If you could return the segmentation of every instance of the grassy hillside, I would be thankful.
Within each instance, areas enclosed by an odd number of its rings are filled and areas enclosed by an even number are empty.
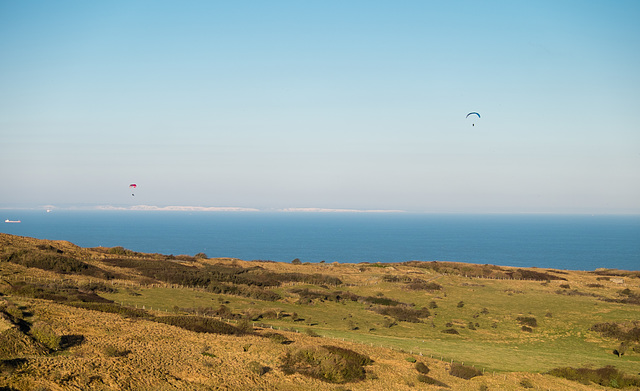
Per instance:
[[[581,390],[640,385],[636,377],[640,367],[640,273],[611,270],[579,271],[530,269],[438,262],[411,262],[400,264],[292,264],[197,257],[137,253],[121,248],[81,248],[67,242],[39,240],[0,234],[0,387],[7,389],[155,389],[374,390],[435,389],[442,388],[479,390],[554,389]]]

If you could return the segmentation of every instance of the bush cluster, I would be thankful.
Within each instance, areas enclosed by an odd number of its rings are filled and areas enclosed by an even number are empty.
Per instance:
[[[301,348],[294,351],[287,352],[283,358],[281,368],[285,374],[289,374],[298,373],[332,383],[343,383],[355,381],[364,380],[366,376],[366,372],[364,366],[369,365],[373,362],[369,357],[351,350],[334,346],[325,345]]]
[[[212,293],[241,296],[266,301],[277,301],[282,297],[277,293],[262,287],[245,285],[235,285],[224,283],[211,282],[209,286],[206,287],[206,290]]]
[[[406,284],[406,288],[413,290],[419,290],[432,291],[441,290],[442,286],[434,282],[416,281]]]
[[[521,324],[521,325],[531,327],[537,327],[537,322],[536,318],[532,317],[522,316],[520,316],[515,319]]]
[[[437,273],[461,275],[470,277],[491,278],[535,280],[539,281],[562,280],[567,279],[548,273],[522,269],[518,269],[514,271],[504,269],[498,266],[485,264],[486,265],[479,265],[461,264],[453,262],[447,262],[433,261],[429,262],[413,261],[403,263],[404,265],[432,270]]]
[[[468,380],[474,377],[483,375],[481,371],[473,367],[467,366],[460,364],[454,363],[451,367],[449,373],[454,376]]]
[[[11,293],[17,295],[42,299],[49,300],[61,303],[76,302],[98,302],[107,303],[111,301],[100,296],[93,292],[82,292],[77,286],[63,282],[38,283],[16,282],[11,287]]]
[[[382,315],[389,316],[393,318],[397,321],[402,321],[414,323],[420,323],[422,318],[428,318],[431,314],[427,308],[418,309],[414,309],[407,306],[380,306],[376,307],[372,307],[371,309],[376,312]]]
[[[266,287],[279,286],[285,282],[303,282],[311,284],[325,284],[338,285],[343,283],[337,278],[320,274],[284,273],[275,273],[258,266],[249,267],[231,266],[222,264],[208,265],[202,268],[181,263],[170,260],[140,259],[130,258],[116,258],[103,261],[114,266],[133,269],[140,272],[144,276],[169,283],[193,287],[198,286],[218,286],[214,283],[229,283],[235,285],[242,285]]]
[[[614,338],[620,341],[627,342],[640,342],[640,322],[636,322],[628,325],[624,325],[613,322],[597,323],[591,327],[590,330],[600,333],[603,337]]]
[[[249,330],[243,330],[243,329],[212,318],[197,316],[184,316],[177,315],[173,316],[167,316],[157,317],[153,320],[157,322],[176,326],[191,331],[202,333],[209,333],[235,335],[242,335],[252,332]]]
[[[45,249],[40,251],[34,250],[20,250],[9,253],[2,256],[1,261],[9,262],[27,267],[31,267],[63,274],[77,274],[108,279],[114,278],[114,274],[106,271],[82,261],[76,259],[71,256],[64,255],[54,248],[50,247],[54,250]]]
[[[288,291],[295,294],[301,297],[299,303],[309,303],[313,300],[326,301],[342,302],[349,301],[358,301],[361,297],[350,292],[336,291],[329,291],[331,292],[316,290],[311,290],[307,288],[295,288]]]
[[[425,374],[427,374],[431,371],[430,370],[427,365],[422,362],[416,362],[415,367],[415,368],[419,373],[427,375]]]
[[[112,302],[70,302],[72,303],[65,303],[74,307],[108,313],[112,313],[121,315],[127,318],[131,318],[136,319],[136,318],[153,320],[153,316],[144,310],[126,307]]]
[[[606,366],[598,369],[565,367],[552,369],[549,373],[554,376],[559,377],[578,382],[588,385],[592,383],[598,384],[602,386],[617,388],[630,387],[640,387],[640,378],[636,377],[628,376],[618,370],[612,366]]]

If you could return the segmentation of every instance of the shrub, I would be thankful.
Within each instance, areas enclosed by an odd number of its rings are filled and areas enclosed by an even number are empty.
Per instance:
[[[44,322],[36,322],[31,326],[30,332],[34,339],[42,344],[52,351],[59,350],[61,346],[61,337],[56,334],[53,330],[50,325]]]
[[[474,377],[483,375],[481,371],[473,367],[467,366],[461,364],[453,363],[449,372],[453,376],[454,376],[468,380]]]
[[[615,338],[620,341],[633,342],[640,342],[640,323],[636,322],[632,322],[627,324],[621,324],[612,322],[610,323],[600,323],[596,324],[590,328],[591,331],[595,331],[599,333],[604,337]]]
[[[416,282],[411,282],[406,285],[408,289],[415,290],[423,290],[430,291],[441,290],[442,286],[434,282],[414,281]]]
[[[112,278],[113,274],[94,266],[67,255],[63,255],[57,251],[49,251],[21,250],[10,253],[2,257],[0,260],[22,265],[27,267],[31,267],[63,274],[79,274],[104,278]]]
[[[537,320],[533,317],[529,317],[519,316],[521,317],[517,317],[516,319],[521,325],[533,327],[537,327]]]
[[[376,307],[370,308],[374,311],[382,315],[393,317],[396,321],[404,321],[413,323],[417,323],[421,322],[419,318],[426,318],[430,316],[429,310],[425,308],[421,309],[415,309],[404,306],[395,306],[393,307]]]
[[[457,307],[457,308],[461,308],[464,307],[464,303],[465,302],[462,301],[458,302]]]
[[[181,316],[166,316],[154,318],[158,322],[176,326],[188,330],[203,333],[241,335],[246,334],[243,330],[223,322],[211,318],[195,316]]]
[[[125,317],[134,318],[153,319],[153,316],[141,309],[137,309],[121,306],[115,303],[106,303],[84,302],[75,302],[73,303],[69,303],[68,305],[89,310],[93,310],[102,312],[119,314]]]
[[[263,335],[268,338],[273,342],[277,344],[289,344],[293,342],[289,340],[284,336],[284,335],[276,333],[267,333]]]
[[[524,332],[531,332],[529,333],[533,332],[533,329],[527,326],[522,326],[521,329]]]
[[[305,334],[312,337],[321,337],[321,335],[320,335],[313,330],[314,329],[307,329],[305,330]]]
[[[524,388],[528,389],[535,388],[535,386],[531,380],[526,378],[524,379],[522,379],[519,384]]]
[[[252,372],[260,376],[268,372],[269,367],[266,367],[255,361],[252,361],[247,364],[247,368]]]
[[[455,329],[452,328],[448,329],[442,330],[442,334],[443,333],[455,335],[459,335],[459,332]]]
[[[420,373],[424,374],[428,374],[430,371],[430,370],[427,365],[422,362],[416,362],[415,367],[416,370]]]
[[[358,353],[351,350],[333,346],[310,347],[302,348],[292,352],[287,352],[283,358],[281,368],[285,374],[289,374],[298,373],[332,383],[344,383],[353,381],[364,380],[366,376],[364,366],[369,365],[373,362],[369,357]]]
[[[612,366],[606,366],[598,369],[564,367],[552,369],[548,373],[554,376],[563,378],[585,384],[595,383],[600,385],[618,388],[629,387],[640,387],[640,378],[636,377],[628,376],[621,372]]]

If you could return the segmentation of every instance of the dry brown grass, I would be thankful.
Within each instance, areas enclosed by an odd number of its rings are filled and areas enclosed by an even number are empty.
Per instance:
[[[125,319],[120,316],[74,308],[35,299],[22,299],[19,304],[32,309],[34,318],[48,323],[58,335],[81,335],[85,338],[83,343],[56,354],[46,354],[32,349],[22,352],[28,363],[11,371],[4,371],[0,376],[0,385],[16,389],[85,390],[210,390],[335,390],[337,386],[299,375],[286,375],[278,369],[286,349],[323,344],[335,344],[370,356],[375,362],[367,367],[367,380],[343,385],[348,390],[404,390],[427,389],[432,386],[419,382],[415,365],[405,359],[410,355],[392,350],[332,340],[314,338],[296,333],[282,332],[293,344],[286,346],[257,335],[240,337],[197,333],[149,321]],[[424,357],[414,356],[431,368],[429,375],[457,390],[478,389],[482,383],[491,389],[516,390],[520,381],[526,377],[542,389],[585,390],[593,388],[543,375],[521,374],[488,374],[469,380],[459,379],[448,374],[450,363]],[[256,374],[248,364],[254,361],[270,369],[263,375]],[[127,352],[122,355],[109,354],[110,351]]]
[[[126,318],[120,315],[86,310],[38,299],[11,296],[6,300],[30,312],[29,322],[47,324],[58,336],[82,336],[81,342],[57,352],[47,352],[7,319],[0,319],[0,387],[19,390],[283,390],[375,390],[431,390],[440,388],[420,381],[414,363],[406,359],[410,356],[428,366],[430,370],[428,376],[456,390],[478,390],[485,387],[490,390],[523,390],[522,384],[533,384],[536,390],[582,390],[605,389],[598,386],[588,386],[547,375],[517,372],[507,373],[488,372],[467,381],[450,375],[451,362],[380,347],[328,338],[319,338],[299,333],[280,331],[292,344],[283,345],[261,335],[273,331],[257,329],[255,335],[236,336],[198,333],[148,320]],[[442,283],[444,291],[424,296],[425,303],[436,298],[441,306],[437,311],[442,316],[448,311],[456,315],[448,319],[462,327],[468,323],[468,319],[458,313],[469,309],[446,308],[444,300],[433,297],[447,294],[450,302],[469,301],[463,295],[473,294],[475,288],[500,284],[493,280],[476,280],[458,276],[444,277],[431,270],[405,266],[342,264],[309,264],[295,265],[286,263],[250,262],[232,259],[206,259],[188,263],[201,267],[207,264],[220,264],[253,267],[257,266],[279,273],[317,273],[341,279],[352,292],[366,296],[376,292],[400,300],[405,291],[384,282],[384,276],[391,275],[409,279],[414,278]],[[316,345],[335,345],[369,356],[374,362],[366,367],[366,380],[340,385],[330,384],[298,374],[286,375],[279,369],[286,351]],[[43,241],[0,234],[0,255],[7,249],[28,249],[38,245],[49,245],[93,265],[125,277],[116,281],[135,284],[147,280],[138,274],[101,262],[107,256],[104,250],[84,249],[64,241]],[[571,271],[564,275],[572,289],[614,297],[620,287],[587,272]],[[53,272],[2,262],[0,266],[0,286],[2,290],[21,278],[51,279],[62,277]],[[510,299],[519,299],[525,292],[532,296],[542,291],[552,293],[558,289],[562,281],[552,281],[548,286],[528,281],[509,281],[509,292],[496,289]],[[523,339],[541,338],[549,341],[559,336],[542,331],[535,335],[522,335]],[[92,277],[75,275],[63,275],[81,285]],[[492,312],[486,318],[504,322],[507,316]],[[263,375],[252,363],[269,369]],[[605,285],[606,289],[588,286],[597,283]],[[281,304],[288,305],[292,297],[286,297]],[[489,334],[488,330],[478,330],[477,335]],[[555,315],[548,322],[560,322]],[[528,316],[525,312],[511,316]],[[269,303],[275,310],[281,306]],[[536,318],[542,323],[542,314]],[[252,300],[241,298],[242,303]]]

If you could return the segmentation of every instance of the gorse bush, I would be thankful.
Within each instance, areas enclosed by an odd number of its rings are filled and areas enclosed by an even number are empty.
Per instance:
[[[191,331],[202,333],[226,334],[235,335],[243,335],[248,333],[248,331],[242,329],[220,321],[211,318],[195,316],[164,316],[153,319],[157,322],[163,323],[179,327]]]
[[[30,329],[30,333],[34,339],[49,349],[53,351],[59,350],[61,346],[61,337],[56,334],[53,330],[50,325],[44,322],[37,322],[32,325]]]
[[[597,323],[591,327],[590,330],[600,333],[603,337],[614,338],[620,341],[633,342],[640,342],[640,322],[633,322],[626,324],[622,324],[613,322]]]
[[[76,286],[69,283],[61,282],[39,283],[31,283],[20,281],[15,283],[10,287],[10,292],[16,295],[36,298],[40,299],[49,300],[61,303],[78,302],[98,302],[107,303],[111,301],[100,296],[93,292],[83,292]]]
[[[473,367],[467,366],[460,364],[454,363],[451,367],[449,373],[454,376],[468,380],[474,377],[483,375],[481,371]]]
[[[242,285],[266,287],[279,286],[285,282],[302,282],[319,285],[323,284],[330,285],[338,285],[343,282],[338,278],[319,274],[285,273],[275,273],[258,266],[244,268],[239,266],[220,264],[208,264],[203,267],[188,265],[171,260],[144,259],[132,258],[115,258],[103,260],[107,264],[119,267],[133,269],[139,272],[144,276],[169,283],[193,287],[198,286],[210,286],[214,283],[227,283],[235,285]]]
[[[441,290],[442,286],[434,282],[415,281],[407,284],[406,285],[407,288],[413,290],[419,290],[432,291]]]
[[[447,274],[462,275],[470,277],[492,278],[509,279],[547,281],[554,280],[567,280],[564,278],[548,273],[522,269],[512,270],[506,269],[493,265],[478,265],[460,264],[453,262],[447,262],[433,261],[429,262],[413,261],[403,263],[404,265],[428,269],[432,270],[437,273]]]
[[[366,379],[366,372],[364,366],[369,365],[373,362],[368,356],[360,354],[351,350],[334,346],[316,346],[301,348],[294,351],[287,352],[283,358],[281,368],[285,374],[289,374],[298,373],[332,383],[343,383],[362,380]]]
[[[421,322],[421,318],[428,318],[431,314],[427,308],[419,309],[415,309],[403,306],[386,307],[380,306],[371,308],[373,311],[378,313],[382,315],[389,316],[393,318],[398,321],[402,321],[414,323],[418,323]]]
[[[536,318],[532,317],[520,316],[515,319],[522,325],[525,326],[533,327],[537,327],[537,322]]]
[[[563,378],[588,385],[592,383],[607,387],[619,388],[630,387],[640,387],[640,378],[626,375],[612,366],[606,366],[598,369],[565,367],[552,369],[548,373],[554,376]]]
[[[108,272],[97,267],[76,259],[71,256],[64,255],[57,251],[51,250],[18,250],[2,256],[1,261],[9,262],[27,267],[31,267],[63,274],[78,274],[109,279],[114,277],[113,273]]]
[[[426,365],[422,362],[416,362],[415,367],[416,370],[420,373],[424,374],[428,374],[430,371],[430,370],[427,365]]]

